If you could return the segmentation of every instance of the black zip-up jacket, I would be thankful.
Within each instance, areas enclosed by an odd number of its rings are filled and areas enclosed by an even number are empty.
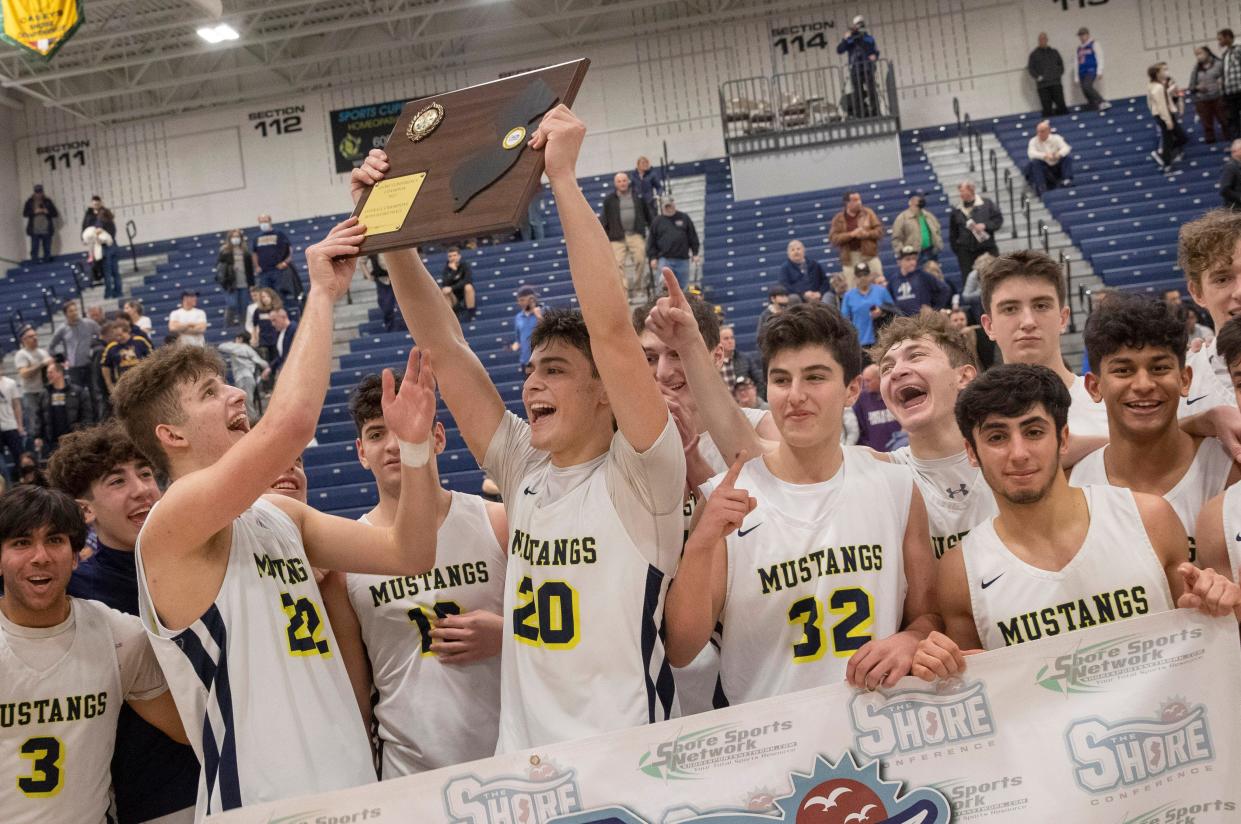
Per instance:
[[[603,213],[600,220],[610,241],[623,241],[626,233],[626,228],[621,225],[619,197],[615,190],[603,200]],[[635,229],[637,233],[645,237],[652,218],[649,204],[641,199],[636,190],[631,187],[628,196],[633,199],[636,214],[635,221]]]
[[[660,213],[652,222],[647,240],[647,258],[652,259],[662,257],[674,259],[685,259],[699,253],[699,239],[692,219],[684,213],[677,211],[671,217]]]
[[[1039,87],[1054,86],[1060,83],[1064,70],[1063,60],[1059,52],[1055,48],[1049,47],[1036,47],[1029,55],[1027,68],[1029,73]]]

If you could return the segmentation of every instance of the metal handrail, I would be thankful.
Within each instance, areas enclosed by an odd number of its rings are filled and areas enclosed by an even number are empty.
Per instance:
[[[137,234],[136,222],[131,219],[127,221],[125,226],[134,272],[138,272],[138,267],[136,249],[133,242]]]
[[[1012,230],[1012,239],[1018,239],[1018,232],[1016,216],[1016,208],[1015,191],[1012,178],[1011,170],[1006,167],[1004,171],[1004,179],[1009,197],[1009,213]]]
[[[986,167],[984,155],[982,135],[977,131],[975,127],[971,126],[971,133],[976,143],[981,187],[982,191],[990,191],[986,185]]]
[[[995,185],[998,194],[999,183],[997,154],[994,148],[989,150],[989,159],[991,167],[993,185]]]
[[[1050,255],[1050,227],[1046,225],[1044,221],[1040,218],[1038,221],[1038,230],[1043,246],[1044,254]]]
[[[1026,227],[1026,235],[1027,247],[1033,246],[1033,236],[1031,218],[1031,205],[1028,193],[1022,193],[1022,207],[1024,212]]]
[[[958,98],[954,97],[952,101],[953,110],[956,121],[958,142],[958,154],[964,153],[964,137],[962,129],[962,120],[960,102]]]
[[[969,156],[969,171],[972,175],[976,170],[973,154],[974,150],[974,142],[970,132],[972,126],[969,113],[964,116],[964,126],[966,133],[966,140]]]
[[[1071,256],[1066,254],[1062,249],[1059,253],[1059,260],[1065,274],[1065,282],[1067,286],[1071,287],[1072,270],[1072,261]],[[1073,333],[1077,332],[1076,313],[1070,300],[1069,302],[1070,315],[1069,320],[1069,331]]]

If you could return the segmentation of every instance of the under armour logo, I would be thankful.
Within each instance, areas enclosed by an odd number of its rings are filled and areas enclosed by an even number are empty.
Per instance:
[[[969,491],[965,483],[961,483],[957,488],[950,487],[945,490],[950,499],[955,500],[958,494],[963,498],[969,494]]]

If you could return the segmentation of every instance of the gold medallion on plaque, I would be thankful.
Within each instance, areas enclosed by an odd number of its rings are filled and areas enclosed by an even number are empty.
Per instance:
[[[431,103],[416,114],[411,120],[406,133],[408,138],[413,142],[417,142],[429,136],[440,124],[444,118],[444,108],[438,103]]]
[[[527,134],[527,129],[523,126],[515,126],[507,132],[502,141],[502,147],[506,150],[510,150],[516,148],[521,145]]]

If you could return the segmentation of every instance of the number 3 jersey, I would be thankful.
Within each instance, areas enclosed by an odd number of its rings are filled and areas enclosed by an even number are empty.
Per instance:
[[[735,485],[758,501],[739,529],[727,537],[727,582],[722,616],[720,688],[727,703],[734,704],[843,681],[849,658],[868,641],[886,637],[900,631],[907,588],[902,551],[913,491],[913,479],[907,469],[875,460],[860,448],[844,447],[842,466],[830,480],[812,484],[791,484],[773,476],[761,456],[745,463]],[[709,497],[723,476],[716,476],[701,487]]]
[[[0,614],[0,810],[5,824],[51,824],[55,822],[102,824],[107,818],[111,780],[110,768],[121,702],[127,699],[150,700],[168,691],[139,620],[91,600],[70,599],[70,617],[54,627],[32,628],[15,625]]]
[[[158,620],[144,572],[140,534],[136,551],[140,613],[173,694],[188,737],[201,765],[197,817],[252,804],[370,783],[376,779],[367,735],[296,525],[280,508],[261,498],[233,521],[231,546],[226,571],[214,602],[200,618],[184,630],[170,630]]]
[[[442,663],[431,649],[431,629],[440,617],[479,610],[502,614],[506,557],[492,528],[483,498],[453,491],[449,512],[439,528],[435,568],[423,575],[402,577],[350,574],[346,577],[349,599],[358,619],[379,696],[375,709],[381,752],[381,778],[387,779],[489,757],[495,753],[500,705],[500,656],[468,664]]]

